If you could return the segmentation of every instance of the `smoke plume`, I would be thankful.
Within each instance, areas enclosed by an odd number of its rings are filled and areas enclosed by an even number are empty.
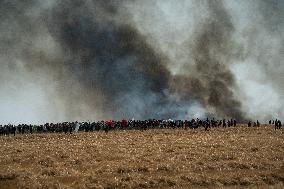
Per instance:
[[[133,118],[140,119],[156,118],[187,119],[197,117],[235,118],[239,120],[256,119],[264,120],[283,116],[281,109],[284,103],[283,68],[281,62],[283,58],[283,3],[279,1],[251,1],[238,4],[233,1],[210,0],[206,1],[182,0],[178,3],[171,0],[144,1],[92,0],[29,1],[11,0],[0,1],[0,50],[0,103],[1,123],[17,122],[39,123],[53,121],[65,121]]]

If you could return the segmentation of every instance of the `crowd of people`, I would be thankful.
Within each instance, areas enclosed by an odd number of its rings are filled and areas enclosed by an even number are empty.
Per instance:
[[[5,125],[0,125],[0,135],[32,134],[33,133],[69,133],[81,131],[89,132],[96,131],[105,131],[106,133],[111,130],[126,130],[133,129],[144,130],[154,128],[171,128],[173,129],[178,128],[191,129],[204,128],[206,132],[210,127],[224,127],[222,128],[231,127],[236,127],[238,122],[234,119],[228,119],[216,120],[215,118],[202,120],[197,118],[198,119],[186,120],[170,120],[172,119],[162,120],[151,119],[145,120],[126,120],[124,119],[119,121],[109,120],[105,121],[89,122],[73,122],[51,123],[47,123],[43,125],[36,125],[20,124],[16,126],[11,124]],[[276,129],[281,129],[282,125],[280,120],[270,120],[268,124],[274,124]],[[252,123],[250,120],[248,123],[248,127],[259,127],[261,122],[257,121]]]
[[[276,119],[277,120],[270,120],[269,122],[270,126],[271,124],[275,126],[275,130],[280,129],[281,129],[282,125],[281,121]]]

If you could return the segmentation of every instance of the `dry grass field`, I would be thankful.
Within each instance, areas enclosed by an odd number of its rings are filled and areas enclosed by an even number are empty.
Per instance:
[[[215,128],[207,132],[202,129],[191,130],[175,129],[159,129],[143,131],[112,131],[107,134],[103,132],[81,133],[75,133],[71,135],[59,134],[41,134],[9,136],[0,137],[1,148],[0,153],[0,189],[19,188],[128,188],[284,188],[284,135],[283,130],[275,131],[272,127],[264,126],[257,128],[248,128],[240,125],[236,128]]]

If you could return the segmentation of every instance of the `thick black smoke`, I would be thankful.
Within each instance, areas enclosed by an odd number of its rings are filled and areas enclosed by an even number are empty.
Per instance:
[[[98,96],[97,91],[101,94],[104,102],[101,110],[104,115],[108,115],[112,118],[133,117],[139,118],[154,117],[160,117],[164,116],[161,112],[157,111],[158,108],[166,106],[168,102],[167,97],[163,91],[168,88],[169,73],[163,65],[164,58],[155,52],[146,42],[143,36],[138,33],[132,26],[122,23],[117,24],[114,20],[101,19],[102,16],[109,17],[116,17],[116,8],[110,3],[95,1],[93,6],[99,6],[100,9],[98,13],[92,11],[84,3],[79,1],[79,3],[72,3],[65,6],[61,4],[54,9],[49,20],[49,28],[53,36],[60,44],[64,50],[70,54],[64,54],[67,59],[63,62],[63,66],[67,69],[68,75],[79,82],[81,89],[80,93],[86,98],[94,110],[97,108],[96,104],[92,104],[92,100]],[[69,78],[65,75],[64,80]],[[77,108],[75,107],[68,107],[71,109]],[[140,106],[143,106],[142,112]],[[171,112],[167,117],[172,115]]]
[[[176,87],[176,92],[183,94],[184,98],[194,98],[202,103],[206,107],[213,107],[216,114],[222,117],[233,117],[242,120],[246,119],[241,109],[241,103],[234,95],[232,89],[235,88],[235,80],[233,75],[228,68],[229,65],[232,58],[233,46],[232,36],[234,29],[231,19],[224,7],[222,1],[208,1],[209,14],[210,16],[206,21],[199,26],[197,26],[196,34],[192,48],[190,56],[193,57],[194,65],[190,64],[185,65],[184,69],[188,70],[189,76],[186,71],[183,73],[187,76],[180,76],[174,79],[173,86]],[[195,72],[190,72],[193,68]]]

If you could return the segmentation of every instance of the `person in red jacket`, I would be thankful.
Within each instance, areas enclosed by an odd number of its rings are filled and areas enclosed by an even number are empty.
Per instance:
[[[128,121],[124,119],[121,121],[121,124],[123,129],[127,128],[128,124]]]

